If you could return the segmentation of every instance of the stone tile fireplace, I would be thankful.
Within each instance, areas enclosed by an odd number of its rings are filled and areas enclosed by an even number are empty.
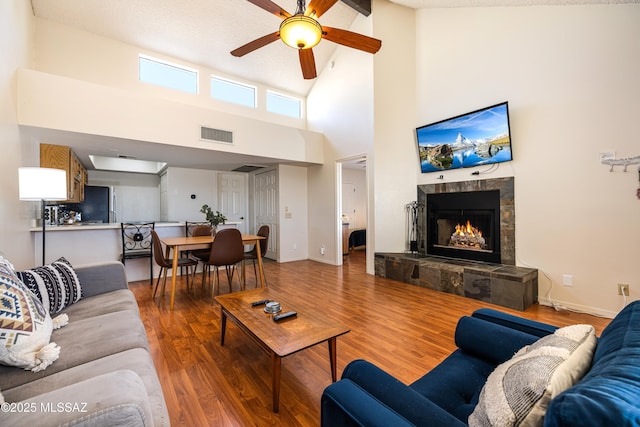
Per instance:
[[[514,177],[423,185],[418,186],[418,203],[425,206],[425,215],[418,219],[418,234],[422,240],[418,243],[418,252],[423,255],[433,255],[491,262],[515,266],[515,232]],[[475,218],[482,227],[483,237],[490,247],[477,250],[470,248],[451,247],[447,242],[443,242],[442,238],[450,239],[452,233],[446,234],[450,227],[460,224],[466,226],[466,221]],[[431,214],[437,214],[444,217],[427,218]]]
[[[375,253],[375,274],[381,276],[411,284],[480,300],[515,309],[524,310],[538,300],[538,270],[533,268],[516,267],[515,243],[514,177],[494,179],[422,185],[418,186],[418,203],[425,207],[424,215],[418,216],[417,253]]]

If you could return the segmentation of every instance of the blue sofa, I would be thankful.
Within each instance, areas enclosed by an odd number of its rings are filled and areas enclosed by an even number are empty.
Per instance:
[[[352,426],[465,426],[478,401],[481,390],[491,372],[500,364],[508,360],[520,349],[555,331],[557,327],[488,309],[482,309],[460,319],[455,332],[455,342],[458,348],[436,367],[424,376],[408,386],[369,362],[357,359],[346,366],[341,380],[326,388],[321,399],[321,423],[322,427]],[[599,336],[592,360],[591,367],[581,380],[552,400],[544,416],[544,426],[640,426],[640,300],[627,305]]]

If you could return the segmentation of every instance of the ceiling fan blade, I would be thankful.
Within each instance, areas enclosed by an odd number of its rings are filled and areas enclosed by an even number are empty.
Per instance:
[[[313,79],[317,77],[314,55],[311,49],[298,49],[299,54],[300,62],[304,79]]]
[[[241,57],[279,39],[280,38],[278,30],[276,32],[266,35],[250,42],[230,52],[232,55],[237,57]]]
[[[323,33],[321,37],[338,44],[357,49],[370,53],[376,53],[380,48],[382,43],[380,40],[346,30],[322,26]]]
[[[251,3],[261,8],[266,11],[275,15],[283,19],[287,18],[292,15],[273,2],[269,0],[246,0]]]
[[[314,18],[317,19],[333,6],[339,0],[311,0],[308,5],[304,13],[307,17],[313,15]]]

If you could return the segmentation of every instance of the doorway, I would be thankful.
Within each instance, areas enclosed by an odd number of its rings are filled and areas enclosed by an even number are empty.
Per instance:
[[[227,217],[227,221],[233,223],[237,223],[237,228],[243,233],[248,233],[246,217],[248,217],[247,206],[247,174],[243,173],[219,173],[217,178],[218,184],[218,209]]]
[[[346,262],[368,262],[367,250],[369,189],[368,183],[367,160],[366,154],[339,160],[336,165],[337,175],[337,192],[338,234],[336,251],[337,257],[337,265],[342,265]]]
[[[263,257],[278,260],[278,238],[279,234],[278,225],[278,173],[276,168],[257,173],[253,177],[253,199],[254,221],[256,233],[261,225],[268,225],[270,228],[270,235],[267,244],[267,250]]]

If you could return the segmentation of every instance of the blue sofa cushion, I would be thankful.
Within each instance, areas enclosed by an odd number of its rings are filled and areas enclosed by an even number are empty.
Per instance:
[[[348,379],[359,386],[363,390],[402,417],[412,424],[421,426],[432,425],[436,426],[445,425],[465,425],[444,410],[386,372],[374,365],[364,360],[355,360],[348,364],[343,372],[342,379]]]
[[[477,404],[480,392],[488,377],[495,367],[494,364],[465,353],[460,350],[456,350],[437,366],[409,386],[415,391],[465,423]],[[464,381],[459,380],[464,377]]]
[[[477,404],[480,392],[490,374],[497,365],[511,358],[519,349],[536,341],[538,337],[495,323],[473,317],[462,317],[458,322],[455,334],[455,342],[459,348],[431,371],[411,385],[413,389],[459,419],[465,422]]]
[[[609,426],[621,426],[640,425],[640,352],[640,301],[636,301],[621,311],[602,333],[595,352],[591,369],[580,382],[554,399],[549,406],[545,419],[545,426],[557,426],[582,425],[587,419],[590,425]]]
[[[483,308],[475,311],[472,315],[475,318],[481,319],[506,326],[512,329],[518,330],[525,333],[541,337],[554,333],[558,327],[540,322],[516,316],[510,314],[487,308]]]
[[[529,345],[538,340],[539,336],[530,334],[513,328],[474,317],[462,317],[458,322],[455,333],[455,342],[458,348],[468,354],[473,355],[497,365],[508,360],[519,350],[524,346]]]
[[[385,405],[381,405],[379,401],[349,379],[344,379],[333,384],[324,391],[321,400],[321,427],[328,427],[357,427],[361,426],[374,427],[383,427],[394,426],[401,427],[410,427],[414,425],[393,411]]]

